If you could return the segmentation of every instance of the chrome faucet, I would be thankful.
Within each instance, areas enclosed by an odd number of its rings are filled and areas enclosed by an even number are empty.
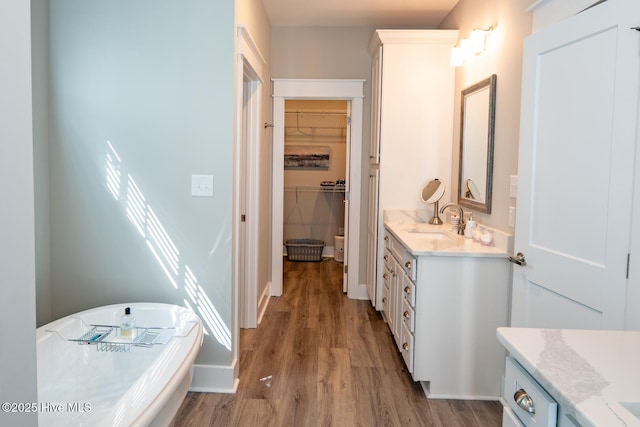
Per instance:
[[[464,235],[465,228],[464,215],[463,209],[458,205],[454,203],[446,203],[440,210],[441,215],[448,208],[457,208],[459,212],[459,217],[460,219],[457,228],[457,234],[460,235]]]

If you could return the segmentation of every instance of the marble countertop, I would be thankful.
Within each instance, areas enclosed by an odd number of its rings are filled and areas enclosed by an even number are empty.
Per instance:
[[[451,230],[451,225],[447,223],[440,225],[432,225],[422,219],[420,215],[414,212],[404,211],[385,211],[385,226],[414,256],[461,256],[484,257],[498,257],[507,258],[509,254],[508,250],[511,236],[492,229],[486,228],[491,232],[492,240],[491,245],[485,245],[457,234]]]
[[[498,339],[518,362],[552,395],[559,405],[584,426],[640,426],[640,419],[631,412],[639,413],[640,407],[640,331],[603,331],[519,328],[498,328],[497,335]]]

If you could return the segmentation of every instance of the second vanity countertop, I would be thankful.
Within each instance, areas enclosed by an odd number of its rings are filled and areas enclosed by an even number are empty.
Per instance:
[[[484,245],[467,238],[452,231],[449,222],[442,225],[432,225],[422,220],[418,214],[404,211],[385,212],[385,226],[391,233],[398,240],[415,256],[450,256],[495,257],[505,258],[509,256],[509,248],[510,236],[495,230],[491,230],[494,238],[492,245]]]
[[[509,352],[554,398],[558,403],[584,427],[640,426],[640,370],[638,366],[638,356],[640,352],[640,331],[573,330],[522,328],[497,328],[497,338]]]

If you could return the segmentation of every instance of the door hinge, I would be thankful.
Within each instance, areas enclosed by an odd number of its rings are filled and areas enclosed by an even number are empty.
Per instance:
[[[241,222],[246,222],[246,214],[241,214]]]
[[[351,123],[351,117],[349,116],[347,116],[347,123],[350,127]]]
[[[348,265],[345,265],[344,268],[344,274],[348,274]]]
[[[630,253],[628,253],[627,256],[626,276],[626,279],[629,279],[630,260]]]

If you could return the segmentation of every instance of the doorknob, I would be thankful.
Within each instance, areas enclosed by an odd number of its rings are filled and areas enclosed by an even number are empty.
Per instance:
[[[509,261],[520,266],[526,266],[527,264],[523,253],[522,252],[518,252],[515,257],[511,256],[509,257]]]

